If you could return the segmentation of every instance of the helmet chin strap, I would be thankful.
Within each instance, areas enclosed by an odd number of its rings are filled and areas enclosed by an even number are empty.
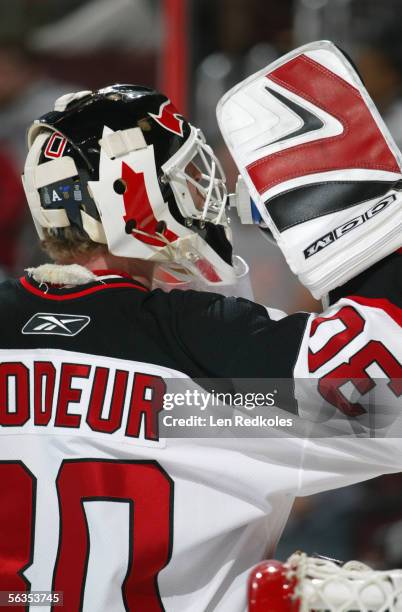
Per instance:
[[[167,252],[168,258],[172,261],[174,261],[175,253],[174,247],[170,241],[161,233],[156,231],[152,234],[148,232],[134,228],[131,233],[142,235],[146,237],[154,239],[156,235],[162,242],[164,242],[167,248]]]
[[[203,262],[207,262],[202,255],[197,255],[196,248],[192,250],[188,248],[186,239],[183,243],[179,238],[178,242],[180,243],[179,247],[174,243],[173,245],[161,232],[154,232],[153,234],[134,228],[131,233],[135,234],[136,233],[154,239],[156,237],[165,243],[167,250],[166,254],[167,258],[165,262],[160,262],[160,265],[165,265],[174,264],[182,268],[185,272],[186,276],[192,279],[197,279],[204,278],[204,274],[200,273],[204,266],[197,267],[197,261]],[[208,261],[207,266],[211,266],[214,276],[216,273],[214,267]],[[192,246],[191,236],[189,236],[190,240],[190,246]],[[218,275],[216,280],[220,280]],[[155,252],[158,252],[155,247]]]

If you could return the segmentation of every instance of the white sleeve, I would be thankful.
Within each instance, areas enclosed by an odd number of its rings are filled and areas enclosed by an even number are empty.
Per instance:
[[[307,495],[328,489],[344,486],[387,473],[402,471],[402,421],[400,385],[402,378],[402,339],[400,326],[393,316],[385,310],[382,300],[364,300],[363,304],[356,299],[344,298],[321,314],[311,318],[307,326],[294,372],[296,394],[301,422],[308,423],[300,477],[300,495]]]
[[[278,309],[265,306],[264,307],[267,312],[270,319],[274,321],[277,321],[282,319],[289,315],[286,313]]]
[[[317,493],[327,490],[349,485],[384,474],[402,471],[402,440],[398,438],[376,439],[337,438],[311,439],[305,441],[304,453],[300,472],[299,491],[297,495],[303,496]]]

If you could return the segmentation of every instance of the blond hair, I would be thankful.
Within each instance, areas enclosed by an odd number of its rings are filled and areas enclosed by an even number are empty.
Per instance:
[[[73,263],[78,258],[89,257],[95,254],[108,252],[107,245],[97,243],[88,238],[78,227],[69,226],[64,228],[60,228],[55,230],[51,228],[43,228],[44,237],[41,242],[41,247],[49,256],[55,262],[61,264]]]

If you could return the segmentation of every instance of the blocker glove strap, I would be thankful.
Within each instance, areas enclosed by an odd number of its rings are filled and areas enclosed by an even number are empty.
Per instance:
[[[356,71],[342,51],[329,41],[317,41],[298,48],[236,85],[222,97],[217,108],[218,123],[228,147],[264,220],[271,230],[291,269],[317,299],[402,246],[402,159],[401,154]]]

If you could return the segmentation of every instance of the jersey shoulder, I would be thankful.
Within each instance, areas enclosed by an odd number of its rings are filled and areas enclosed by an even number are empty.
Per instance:
[[[320,414],[332,415],[336,414],[362,418],[373,413],[380,405],[382,411],[391,416],[399,404],[402,393],[402,310],[392,302],[384,298],[371,298],[356,296],[350,296],[341,299],[320,314],[313,317],[308,326],[295,371],[297,382],[300,413],[308,416]]]
[[[243,298],[224,296],[212,293],[201,293],[193,291],[176,291],[169,294],[172,305],[171,311],[177,314],[175,325],[180,340],[197,361],[202,362],[211,375],[220,377],[241,378],[292,378],[293,370],[309,317],[309,313],[297,313],[287,316],[276,309],[271,309]]]

